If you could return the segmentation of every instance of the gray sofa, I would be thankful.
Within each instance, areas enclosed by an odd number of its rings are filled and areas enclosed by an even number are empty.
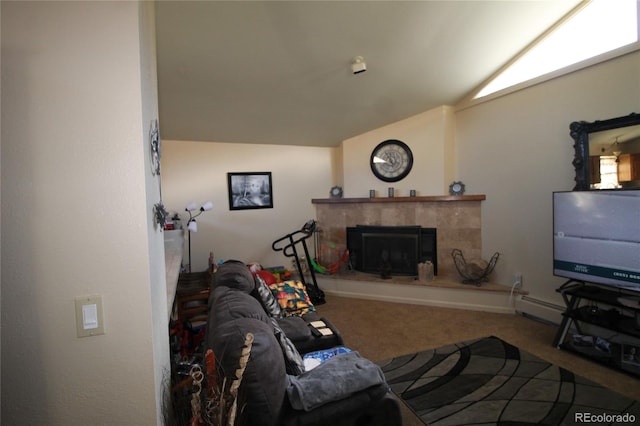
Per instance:
[[[236,424],[256,426],[291,425],[380,425],[390,426],[402,424],[398,402],[389,389],[379,368],[356,352],[337,356],[307,372],[301,364],[302,357],[280,323],[269,314],[256,288],[260,284],[242,262],[231,261],[220,266],[216,274],[209,302],[209,313],[205,349],[213,349],[217,359],[218,377],[228,376],[238,368],[238,359],[247,333],[252,333],[254,337],[251,353],[243,376],[238,400],[240,409]],[[306,339],[306,348],[314,348],[313,341]],[[320,346],[327,345],[327,340],[319,339]],[[333,326],[337,334],[337,341],[343,341]]]

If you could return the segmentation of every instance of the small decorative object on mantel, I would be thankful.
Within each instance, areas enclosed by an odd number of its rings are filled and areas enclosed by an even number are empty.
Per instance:
[[[449,194],[455,196],[459,195],[463,195],[465,191],[465,184],[460,181],[454,181],[449,187]]]
[[[488,281],[489,277],[495,266],[499,257],[499,253],[497,252],[492,256],[489,263],[482,259],[473,259],[467,262],[461,250],[455,248],[452,252],[454,263],[458,272],[463,279],[463,284],[472,284],[479,286],[484,282]]]
[[[343,192],[342,187],[338,186],[335,186],[331,188],[330,193],[331,198],[342,198],[343,196]]]

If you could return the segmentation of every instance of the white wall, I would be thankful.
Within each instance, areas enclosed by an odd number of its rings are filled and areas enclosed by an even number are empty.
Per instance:
[[[140,2],[139,7],[139,45],[142,112],[141,133],[139,137],[143,150],[143,168],[146,197],[146,219],[149,260],[148,267],[149,278],[147,283],[149,300],[141,300],[141,302],[150,303],[151,312],[153,367],[157,422],[161,423],[163,419],[168,386],[170,386],[170,351],[168,335],[169,321],[167,314],[167,301],[164,235],[162,229],[155,223],[153,206],[161,200],[161,176],[151,172],[152,168],[150,139],[151,123],[159,118],[158,107],[155,26],[155,10],[153,2]]]
[[[90,424],[145,425],[158,424],[160,377],[168,365],[166,326],[166,306],[154,307],[167,299],[160,294],[164,284],[162,233],[153,228],[150,202],[160,197],[147,166],[149,118],[157,115],[154,52],[148,50],[153,44],[153,5],[134,2],[2,2],[2,315],[2,424],[86,425]],[[74,298],[96,294],[103,295],[105,335],[85,338],[76,338]],[[141,47],[147,51],[141,59]]]
[[[442,195],[448,193],[448,186],[455,177],[455,142],[453,129],[455,120],[453,107],[442,106],[434,109],[349,139],[343,142],[343,168],[345,197],[369,197],[369,189],[374,189],[378,197],[387,197],[389,187],[393,187],[395,196],[408,196],[411,189],[415,189],[418,195]],[[370,156],[375,146],[386,139],[398,139],[406,143],[412,150],[414,161],[412,171],[405,179],[394,183],[386,183],[376,178],[370,170]]]
[[[300,228],[306,221],[315,217],[315,209],[311,203],[311,198],[326,198],[339,173],[334,173],[335,157],[339,157],[338,148],[324,148],[204,142],[170,141],[166,139],[163,143],[162,165],[163,199],[168,210],[179,213],[185,226],[189,215],[183,210],[192,200],[200,205],[207,201],[213,201],[215,207],[197,218],[198,232],[191,234],[191,244],[193,271],[206,270],[209,252],[213,250],[216,261],[234,259],[250,262],[255,261],[267,266],[285,265],[290,268],[292,260],[271,249],[272,242],[284,235]],[[227,172],[272,172],[274,208],[250,210],[230,210],[228,202]],[[189,262],[185,251],[185,264]]]
[[[574,187],[573,142],[569,134],[569,126],[572,121],[606,119],[640,111],[640,52],[636,52],[458,112],[456,118],[459,176],[474,192],[488,195],[483,205],[483,251],[486,258],[496,251],[503,253],[495,270],[496,281],[510,283],[515,272],[522,273],[524,286],[535,297],[562,305],[561,298],[554,291],[564,280],[552,276],[552,191],[570,190]]]

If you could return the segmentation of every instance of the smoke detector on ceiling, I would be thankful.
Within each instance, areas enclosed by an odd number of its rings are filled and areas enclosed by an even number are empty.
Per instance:
[[[367,67],[363,57],[361,56],[356,56],[352,61],[351,68],[354,75],[362,73],[366,71]]]

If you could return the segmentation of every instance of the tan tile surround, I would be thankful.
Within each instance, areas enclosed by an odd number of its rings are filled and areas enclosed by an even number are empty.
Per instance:
[[[319,248],[333,243],[338,247],[346,247],[346,226],[365,225],[391,226],[398,225],[418,225],[437,229],[437,242],[439,278],[459,277],[450,254],[455,247],[462,250],[467,260],[481,257],[482,247],[481,224],[481,202],[485,199],[485,195],[471,195],[467,196],[449,196],[381,198],[319,199],[311,200],[316,208],[316,216],[319,230]]]

